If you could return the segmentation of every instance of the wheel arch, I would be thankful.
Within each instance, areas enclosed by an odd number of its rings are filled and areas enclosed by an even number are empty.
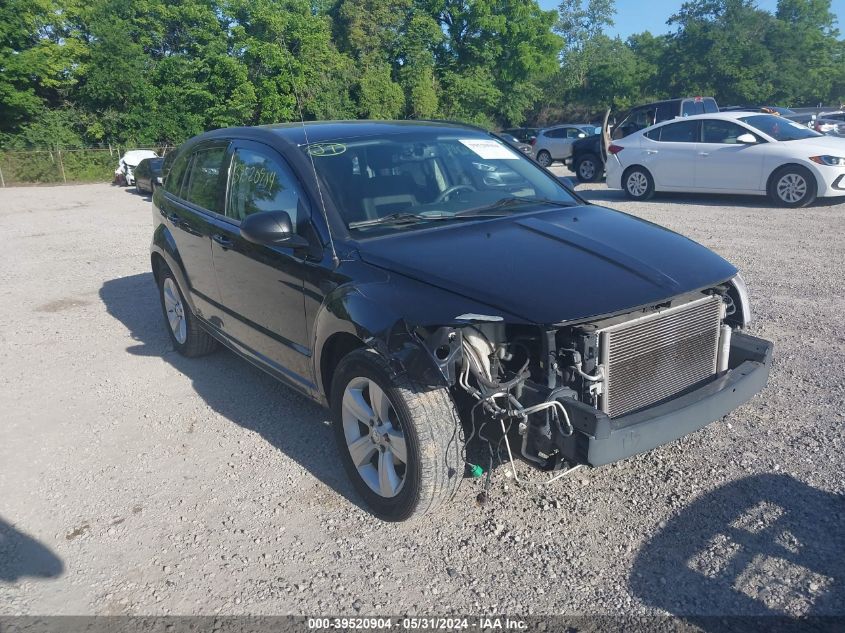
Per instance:
[[[625,182],[630,172],[635,169],[640,169],[646,173],[651,180],[653,191],[658,191],[658,184],[654,176],[654,175],[648,167],[640,163],[636,163],[626,167],[622,172],[620,179],[620,186],[624,192],[626,189]]]
[[[157,285],[160,281],[161,273],[164,265],[170,270],[179,286],[183,296],[191,310],[195,312],[195,308],[189,289],[188,278],[172,233],[161,223],[155,230],[150,250],[150,260],[152,272]]]
[[[313,372],[317,385],[316,396],[325,404],[329,404],[332,377],[335,369],[342,358],[351,351],[364,348],[372,349],[387,361],[393,371],[397,373],[407,373],[417,382],[424,385],[449,386],[440,367],[419,336],[404,318],[390,310],[387,303],[377,301],[378,297],[368,298],[359,289],[351,286],[338,287],[325,299],[314,323]]]
[[[765,190],[767,194],[771,192],[775,176],[780,172],[788,168],[798,168],[810,174],[813,178],[817,192],[822,191],[825,185],[813,168],[798,162],[789,162],[777,166],[771,171],[766,179],[766,185]]]

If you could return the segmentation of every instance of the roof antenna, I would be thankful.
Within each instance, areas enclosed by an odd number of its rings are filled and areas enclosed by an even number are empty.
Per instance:
[[[335,247],[330,224],[324,200],[319,178],[310,148],[310,143],[308,138],[307,127],[305,124],[300,96],[296,87],[292,66],[290,58],[291,52],[287,46],[283,30],[280,37],[286,58],[291,80],[292,89],[295,97],[306,146],[306,152],[310,160],[311,165],[319,197],[321,210],[325,221],[334,265],[337,267],[341,264]]]

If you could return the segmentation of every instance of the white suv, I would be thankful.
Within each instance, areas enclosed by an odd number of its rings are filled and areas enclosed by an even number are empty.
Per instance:
[[[572,156],[572,146],[575,140],[586,137],[595,133],[595,126],[583,124],[563,124],[540,130],[533,145],[537,162],[544,167],[548,167],[555,161],[567,162]]]

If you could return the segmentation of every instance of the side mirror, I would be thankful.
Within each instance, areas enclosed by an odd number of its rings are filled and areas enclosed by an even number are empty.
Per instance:
[[[285,211],[269,211],[248,215],[242,222],[240,226],[240,234],[246,240],[252,243],[267,246],[278,246],[296,249],[309,246],[308,240],[294,232],[289,214]]]
[[[587,134],[582,132],[577,135],[577,138],[586,138]]]
[[[749,133],[744,133],[739,135],[736,139],[738,143],[743,144],[756,144],[757,141],[754,135]]]

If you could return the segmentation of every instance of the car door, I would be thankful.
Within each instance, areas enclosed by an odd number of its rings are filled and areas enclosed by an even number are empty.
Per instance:
[[[212,262],[211,239],[215,214],[222,214],[225,179],[224,161],[227,153],[228,141],[214,141],[197,145],[192,151],[184,153],[177,157],[165,183],[165,194],[158,197],[159,211],[174,240],[188,285],[187,292],[190,292],[198,316],[208,320],[219,315],[219,292]]]
[[[667,124],[649,131],[642,135],[641,152],[641,163],[648,168],[658,189],[674,189],[683,190],[695,187],[695,173],[697,154],[699,150],[700,124],[698,120],[684,120]]]
[[[695,184],[696,188],[738,192],[759,192],[763,186],[763,166],[766,149],[763,139],[755,135],[758,143],[752,144],[738,143],[737,138],[743,134],[752,134],[751,131],[731,121],[714,119],[702,121],[702,139],[697,156],[695,172]]]
[[[223,333],[235,342],[246,353],[255,357],[300,388],[314,389],[310,368],[311,352],[307,336],[303,290],[303,279],[308,266],[303,253],[287,247],[258,245],[244,239],[239,232],[240,221],[252,213],[286,210],[299,233],[308,233],[306,228],[310,221],[309,205],[298,179],[282,157],[269,146],[249,141],[236,141],[231,150],[224,222],[220,223],[212,235],[212,256],[226,316],[220,325]]]

